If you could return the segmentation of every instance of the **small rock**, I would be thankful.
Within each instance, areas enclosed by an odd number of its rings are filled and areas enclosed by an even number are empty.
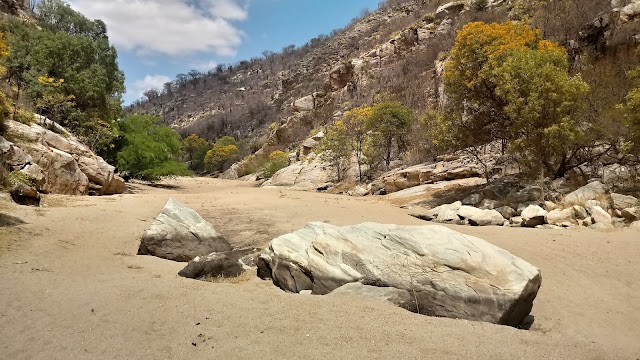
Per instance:
[[[479,194],[471,194],[463,199],[462,202],[463,205],[468,205],[475,206],[479,204],[482,200],[482,196]]]
[[[637,206],[639,202],[638,199],[632,196],[624,195],[615,193],[611,193],[611,197],[612,201],[613,209],[617,210],[621,210]]]
[[[593,220],[595,224],[604,224],[608,226],[613,227],[612,223],[612,219],[611,217],[605,210],[598,206],[591,206],[587,208],[587,209]]]
[[[496,209],[505,219],[510,219],[515,216],[516,216],[516,210],[508,206],[503,206]]]
[[[522,211],[521,218],[522,216],[523,221],[522,225],[525,227],[534,227],[545,224],[547,213],[544,209],[537,205],[529,205],[526,209]]]
[[[636,221],[632,223],[629,227],[633,229],[640,229],[640,221]]]
[[[501,206],[500,202],[496,200],[485,199],[481,201],[479,206],[478,207],[482,209],[488,209],[490,210],[495,209]]]
[[[40,195],[34,187],[18,182],[13,187],[10,191],[10,195],[14,202],[21,205],[32,206],[39,206],[41,199]]]
[[[615,227],[611,224],[603,223],[595,223],[589,227],[590,229],[599,230],[613,229]]]
[[[575,217],[575,212],[573,208],[561,210],[553,210],[548,213],[546,221],[548,224],[559,225],[566,222],[572,224],[577,223]]]
[[[545,210],[550,212],[551,211],[555,210],[559,207],[556,204],[550,201],[545,201],[543,205]]]
[[[640,207],[634,207],[632,208],[628,208],[621,211],[621,214],[623,218],[630,222],[632,222],[640,220]]]
[[[583,220],[589,217],[587,210],[582,206],[578,205],[575,205],[571,208],[573,208],[576,219],[578,219]]]

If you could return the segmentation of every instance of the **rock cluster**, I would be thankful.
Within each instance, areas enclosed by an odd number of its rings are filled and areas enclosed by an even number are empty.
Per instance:
[[[485,190],[482,194],[478,193],[470,195],[462,201],[439,206],[430,210],[414,209],[409,215],[428,221],[443,223],[478,226],[495,225],[554,228],[559,227],[589,227],[597,229],[607,229],[616,227],[631,226],[636,227],[640,218],[640,201],[632,196],[613,193],[609,193],[604,185],[598,181],[594,181],[570,193],[557,203],[540,200],[543,196],[541,187],[530,186],[518,191],[513,191],[502,197],[496,196],[495,192]],[[482,198],[487,195],[493,198]]]
[[[7,121],[8,133],[16,142],[11,142],[0,136],[0,163],[12,171],[17,171],[22,173],[31,180],[32,189],[27,192],[35,194],[39,192],[69,195],[110,195],[123,193],[127,190],[124,180],[116,174],[115,168],[96,155],[85,145],[81,143],[71,134],[67,130],[45,118],[38,117],[39,124],[28,125],[13,121]],[[19,192],[26,194],[25,189],[21,189]]]
[[[516,326],[529,314],[541,283],[541,277],[538,269],[521,259],[480,239],[437,226],[403,226],[368,223],[353,226],[339,227],[323,223],[310,223],[303,229],[274,239],[258,259],[258,275],[266,279],[271,279],[275,285],[289,292],[320,294],[354,294],[387,300],[405,309],[426,315],[465,319]]]

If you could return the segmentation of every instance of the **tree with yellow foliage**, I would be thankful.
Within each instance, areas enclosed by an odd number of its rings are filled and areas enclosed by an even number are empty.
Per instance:
[[[363,174],[362,167],[364,163],[364,155],[365,145],[369,129],[367,125],[367,121],[373,114],[373,107],[359,107],[346,112],[343,117],[342,121],[346,134],[350,139],[351,147],[355,155],[358,166],[358,175],[361,182],[363,181]]]
[[[583,105],[582,99],[588,91],[588,87],[580,77],[569,75],[566,50],[557,44],[543,39],[538,31],[523,24],[508,22],[500,24],[486,24],[477,22],[465,25],[458,35],[445,68],[444,78],[446,97],[445,117],[438,126],[439,132],[447,134],[449,147],[456,150],[473,148],[501,140],[504,151],[508,147],[525,168],[536,173],[541,172],[560,177],[567,169],[567,152],[582,138],[577,116]]]
[[[4,122],[8,117],[10,113],[10,106],[6,96],[3,91],[0,90],[0,134],[4,133],[3,132],[3,126]],[[9,54],[9,50],[6,44],[4,34],[0,32],[0,60],[6,58]],[[6,70],[1,64],[0,67],[0,77],[3,76]]]

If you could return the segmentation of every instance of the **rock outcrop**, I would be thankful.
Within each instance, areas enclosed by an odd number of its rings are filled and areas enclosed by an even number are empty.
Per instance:
[[[275,173],[270,180],[263,184],[264,187],[288,187],[301,190],[314,190],[326,184],[331,182],[334,176],[331,167],[319,161],[312,161],[310,162],[300,162],[289,166]]]
[[[428,184],[443,181],[448,181],[461,179],[483,177],[484,171],[481,165],[469,157],[462,157],[451,161],[442,161],[431,164],[422,164],[403,169],[392,171],[382,176],[382,180],[387,194],[392,193],[424,184]]]
[[[403,226],[368,223],[344,227],[338,227],[323,223],[310,223],[303,229],[274,239],[258,260],[258,273],[264,278],[270,278],[275,285],[287,291],[298,293],[311,290],[313,294],[327,294],[346,285],[342,291],[363,294],[372,294],[376,298],[385,298],[406,309],[427,315],[464,319],[516,326],[522,323],[531,310],[541,282],[540,270],[523,260],[481,239],[459,233],[441,226]]]
[[[144,234],[137,255],[149,255],[180,262],[187,262],[199,256],[205,256],[217,252],[225,252],[233,250],[230,245],[221,234],[220,234],[194,210],[186,207],[171,197],[161,212]]]
[[[223,252],[218,252],[207,255],[208,256],[197,257],[190,261],[186,267],[179,272],[180,276],[193,279],[214,278],[229,278],[238,277],[251,268],[255,267],[255,261],[260,250],[258,249],[244,249],[240,250],[234,250]]]
[[[110,195],[123,193],[127,190],[124,180],[116,174],[115,168],[96,155],[87,147],[66,130],[57,124],[45,118],[38,117],[39,124],[28,125],[13,121],[7,121],[7,133],[17,140],[15,144],[0,137],[0,159],[5,167],[28,174],[34,181],[35,188],[40,192],[68,195],[83,195],[87,194],[104,195]]]

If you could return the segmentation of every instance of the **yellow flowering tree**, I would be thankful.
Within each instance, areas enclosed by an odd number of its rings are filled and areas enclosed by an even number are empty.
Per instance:
[[[6,96],[3,91],[0,90],[0,133],[3,133],[2,125],[7,117],[8,117],[10,113],[10,109],[8,101]],[[9,50],[6,44],[4,34],[0,32],[0,60],[1,60],[9,56]],[[6,70],[1,64],[0,67],[0,78],[4,75]]]
[[[64,79],[58,79],[44,75],[39,77],[37,81],[41,85],[43,89],[41,97],[35,99],[36,110],[41,114],[46,114],[52,120],[58,122],[60,121],[59,117],[67,111],[73,108],[75,104],[73,95],[65,95],[62,89],[64,83]]]
[[[439,131],[447,133],[447,142],[452,150],[466,149],[478,156],[478,147],[496,141],[502,141],[504,151],[509,147],[527,170],[561,176],[568,168],[567,154],[569,149],[580,141],[581,136],[577,116],[583,104],[581,100],[589,90],[580,76],[570,76],[566,50],[558,44],[542,39],[540,32],[522,24],[507,22],[500,24],[486,24],[477,22],[465,25],[458,33],[455,44],[445,67],[444,79],[446,98],[446,123],[439,122]]]

